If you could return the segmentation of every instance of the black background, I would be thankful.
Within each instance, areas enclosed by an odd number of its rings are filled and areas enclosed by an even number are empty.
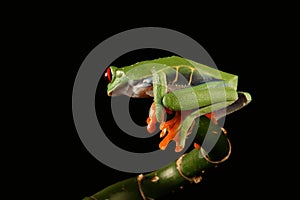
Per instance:
[[[31,15],[20,16],[11,22],[6,30],[11,30],[8,52],[12,56],[8,62],[13,66],[18,66],[18,83],[12,93],[17,94],[17,101],[14,105],[20,109],[11,113],[16,114],[11,119],[19,119],[22,123],[10,126],[10,130],[21,129],[17,137],[13,136],[13,144],[8,149],[21,149],[9,155],[6,164],[9,177],[5,184],[10,187],[9,196],[19,194],[27,197],[49,199],[79,199],[91,195],[116,182],[136,175],[115,170],[103,165],[88,152],[80,140],[74,125],[72,113],[72,90],[77,71],[88,54],[101,42],[113,35],[129,29],[148,26],[169,28],[183,33],[197,41],[210,55],[220,70],[239,75],[238,90],[250,92],[253,100],[248,106],[230,115],[226,119],[224,127],[227,131],[233,147],[231,156],[224,164],[205,175],[202,182],[180,191],[170,198],[175,200],[191,198],[195,199],[212,198],[254,198],[280,194],[289,195],[283,191],[281,185],[290,183],[287,179],[294,176],[287,176],[286,165],[291,166],[278,142],[272,140],[278,138],[277,131],[283,122],[281,114],[285,110],[275,109],[278,98],[283,99],[284,90],[278,94],[278,86],[274,84],[274,80],[288,80],[285,74],[274,74],[277,70],[283,50],[278,47],[282,44],[280,31],[285,27],[285,23],[279,24],[278,16],[265,13],[265,9],[258,6],[248,10],[234,10],[231,17],[225,13],[218,15],[214,12],[205,15],[201,10],[187,13],[175,12],[163,18],[159,15],[158,19],[150,18],[136,21],[146,13],[140,12],[131,17],[125,18],[126,13],[117,15],[113,13],[108,14],[97,11],[83,15],[82,9],[69,13],[62,9],[45,11],[41,10]],[[117,61],[121,64],[138,61],[140,57],[133,57]],[[131,142],[124,140],[121,145],[132,147]],[[139,101],[133,100],[132,106],[142,106]],[[141,111],[137,116],[140,120],[146,114]],[[96,102],[97,109],[101,109],[101,102]],[[140,53],[141,57],[146,58],[150,55]],[[117,144],[119,139],[115,135],[113,139]],[[19,53],[17,59],[15,52]],[[15,67],[11,68],[15,73]]]
[[[259,188],[253,189],[249,183],[250,180],[257,179],[263,180],[255,169],[256,167],[253,161],[258,155],[259,151],[254,149],[253,145],[257,146],[260,141],[252,140],[255,136],[257,127],[253,126],[253,122],[252,117],[256,115],[254,110],[258,100],[256,97],[259,91],[255,89],[259,77],[254,78],[248,74],[253,72],[253,66],[257,64],[250,53],[244,49],[253,48],[252,44],[249,40],[249,36],[243,35],[245,31],[249,31],[247,27],[242,27],[235,33],[227,30],[222,31],[220,26],[219,34],[207,27],[207,31],[196,30],[188,26],[168,26],[164,25],[163,27],[179,31],[191,37],[199,42],[207,51],[212,57],[219,68],[225,71],[239,75],[239,90],[248,91],[253,96],[253,102],[243,109],[238,112],[233,114],[226,119],[225,127],[228,132],[233,145],[233,152],[229,160],[223,165],[206,175],[201,183],[194,185],[179,192],[169,199],[184,199],[188,196],[211,197],[212,195],[216,198],[227,196],[237,196],[236,189],[238,186],[240,192],[251,195],[253,195],[261,190]],[[69,193],[79,198],[90,195],[118,181],[138,175],[118,171],[105,166],[95,159],[85,148],[78,137],[74,125],[72,128],[72,117],[70,114],[70,129],[68,133],[69,137],[64,137],[68,146],[66,157],[62,162],[67,164],[58,169],[66,178],[67,184],[71,185]],[[74,48],[72,52],[80,56],[71,56],[70,61],[77,57],[77,62],[73,61],[75,65],[70,65],[70,72],[65,72],[74,78],[81,63],[80,63],[91,50],[104,39],[118,32],[141,26],[129,26],[114,30],[106,31],[111,33],[101,37],[97,34],[84,35],[74,42]],[[131,139],[126,138],[126,136],[116,134],[114,124],[104,121],[105,126],[111,126],[111,133],[114,135],[107,136],[117,145],[132,151],[143,151],[157,146],[157,143]],[[116,62],[115,66],[132,64],[140,60],[149,59],[163,56],[169,54],[163,52],[147,50],[136,52],[126,56]],[[150,104],[145,103],[145,100],[133,100],[134,104],[130,104],[137,120],[141,123],[145,121]],[[105,93],[105,84],[97,88],[103,95],[96,95],[96,106],[99,112],[105,111],[109,106],[102,105]],[[75,167],[75,172],[69,171],[68,167]],[[72,86],[72,80],[69,85]],[[79,52],[74,51],[76,48]]]

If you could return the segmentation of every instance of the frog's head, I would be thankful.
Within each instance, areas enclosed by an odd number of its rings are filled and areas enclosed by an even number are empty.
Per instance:
[[[126,86],[128,82],[128,78],[126,77],[124,72],[123,70],[113,66],[110,66],[110,67],[106,69],[105,78],[108,82],[107,88],[107,92],[108,96],[116,96],[121,95],[122,91],[124,91]]]
[[[124,70],[124,68],[119,68],[112,66],[110,66],[106,71],[105,75],[105,79],[109,82],[107,86],[107,92],[108,96],[116,96],[125,95],[130,97],[141,98],[152,96],[152,79],[150,78],[134,79],[134,80],[129,78],[126,74]]]

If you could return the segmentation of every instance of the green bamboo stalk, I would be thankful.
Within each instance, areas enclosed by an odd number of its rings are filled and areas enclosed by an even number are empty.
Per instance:
[[[199,120],[199,125],[195,139],[198,144],[202,144],[204,139],[214,143],[218,140],[206,157],[205,155],[205,147],[199,149],[194,149],[162,168],[147,174],[141,174],[136,177],[133,177],[116,183],[105,188],[91,196],[83,198],[83,200],[153,200],[162,199],[171,194],[178,189],[189,185],[192,183],[199,183],[202,179],[202,175],[204,171],[222,163],[230,154],[231,150],[231,146],[224,129],[216,124],[213,124],[207,117],[203,116]]]

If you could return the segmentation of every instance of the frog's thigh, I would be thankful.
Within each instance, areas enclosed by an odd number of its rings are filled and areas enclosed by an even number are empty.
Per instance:
[[[238,99],[238,95],[236,91],[232,88],[228,87],[224,87],[224,85],[219,83],[210,83],[208,84],[203,84],[196,86],[172,91],[164,95],[162,102],[165,107],[169,109],[174,111],[185,110],[189,110],[202,107],[209,106],[209,105],[221,102],[225,102],[229,101],[230,102],[234,101]]]

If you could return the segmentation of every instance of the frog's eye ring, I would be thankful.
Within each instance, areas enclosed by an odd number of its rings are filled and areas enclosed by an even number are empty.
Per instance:
[[[110,83],[112,80],[112,74],[111,69],[109,66],[106,70],[105,75],[104,76],[106,80]]]

